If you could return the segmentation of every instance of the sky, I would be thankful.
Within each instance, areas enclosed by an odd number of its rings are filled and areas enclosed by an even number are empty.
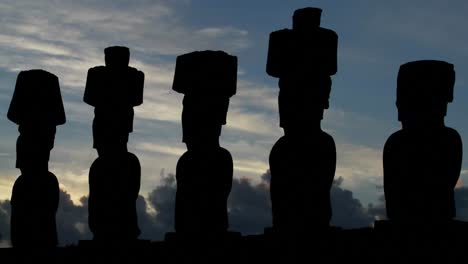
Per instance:
[[[370,203],[378,204],[382,195],[382,149],[389,135],[400,128],[395,108],[396,80],[399,65],[409,61],[424,59],[445,60],[455,65],[456,77],[454,101],[449,107],[446,124],[459,132],[463,140],[468,139],[468,123],[464,118],[468,112],[466,81],[468,74],[468,37],[466,33],[468,2],[461,0],[440,1],[424,0],[405,1],[365,0],[346,1],[330,0],[317,1],[247,0],[228,1],[208,0],[161,0],[105,1],[79,0],[48,1],[36,0],[2,0],[0,7],[0,200],[10,199],[13,183],[20,173],[15,167],[15,147],[18,134],[17,126],[5,118],[19,71],[40,68],[56,74],[59,78],[68,123],[57,128],[55,146],[51,153],[49,168],[57,176],[67,201],[76,207],[84,206],[82,197],[88,195],[88,170],[97,155],[92,146],[91,127],[94,109],[82,101],[87,70],[92,67],[104,64],[104,47],[120,45],[129,47],[131,54],[130,65],[145,73],[144,104],[135,108],[134,132],[130,136],[128,148],[139,157],[142,168],[141,195],[147,210],[153,210],[151,194],[170,185],[167,180],[174,173],[177,160],[186,149],[182,142],[181,125],[182,96],[171,90],[176,56],[196,50],[223,50],[239,58],[237,94],[231,98],[227,121],[221,136],[221,145],[230,151],[234,160],[234,175],[240,187],[242,182],[254,188],[267,184],[262,176],[268,171],[268,156],[273,145],[283,133],[278,124],[277,79],[267,75],[265,69],[269,32],[292,27],[292,14],[296,9],[309,6],[322,8],[322,27],[334,30],[338,35],[338,73],[332,77],[333,83],[330,101],[330,109],[326,110],[322,124],[323,129],[333,136],[337,146],[337,168],[335,178],[340,189],[348,191],[365,207]],[[467,186],[468,164],[464,158],[459,187]]]

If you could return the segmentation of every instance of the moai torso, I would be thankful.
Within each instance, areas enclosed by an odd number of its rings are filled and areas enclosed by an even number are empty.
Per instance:
[[[336,153],[334,140],[331,136],[324,132],[320,132],[306,141],[298,141],[290,137],[284,136],[277,141],[272,150],[269,158],[271,175],[272,175],[270,188],[273,214],[273,224],[275,228],[286,230],[296,228],[302,230],[309,226],[328,226],[330,220],[332,215],[330,197],[330,191],[334,176],[336,161]]]
[[[90,193],[88,207],[89,205],[89,211],[94,213],[89,215],[89,220],[90,230],[93,232],[95,239],[105,239],[120,240],[135,239],[140,233],[137,221],[136,203],[135,202],[139,195],[141,172],[140,164],[138,159],[132,152],[125,155],[118,155],[114,157],[98,157],[93,163],[90,169],[89,178]]]
[[[446,127],[441,127],[430,132],[426,131],[422,133],[401,130],[395,133],[387,140],[384,151],[385,183],[385,191],[387,199],[387,214],[390,219],[401,221],[413,219],[422,219],[447,220],[455,217],[454,189],[460,174],[462,154],[462,141],[456,130]]]
[[[276,142],[270,154],[271,186],[271,198],[273,214],[273,228],[281,232],[291,232],[295,233],[328,227],[331,215],[330,191],[334,176],[336,164],[336,150],[333,138],[322,130],[320,126],[324,110],[328,108],[328,101],[331,88],[331,80],[330,76],[336,73],[336,62],[337,36],[333,31],[319,27],[321,10],[314,8],[304,8],[296,11],[293,18],[293,30],[287,29],[274,32],[270,34],[270,38],[267,68],[267,73],[274,77],[278,77],[280,90],[279,97],[280,126],[284,129],[285,135]]]
[[[130,53],[127,47],[107,47],[105,51],[106,66],[99,66],[89,69],[84,97],[85,102],[95,107],[95,117],[93,121],[93,147],[96,148],[99,156],[92,164],[89,175],[90,194],[89,199],[89,225],[95,240],[104,240],[111,241],[136,239],[140,233],[138,226],[136,207],[141,178],[141,168],[138,158],[127,150],[128,135],[133,131],[133,122],[134,112],[133,107],[142,104],[143,98],[144,74],[136,69],[128,66]]]
[[[227,200],[232,186],[233,167],[233,163],[231,155],[226,149],[220,147],[203,150],[189,150],[182,155],[177,164],[176,174],[177,186],[175,220],[175,229],[179,232],[203,232],[211,230],[215,232],[225,232],[228,228]]]
[[[401,66],[398,79],[397,105],[399,112],[399,119],[404,127],[390,136],[385,145],[383,158],[384,166],[384,185],[387,213],[389,219],[399,223],[417,223],[417,221],[425,221],[429,223],[438,223],[445,222],[455,217],[454,189],[460,174],[462,157],[462,141],[457,131],[444,125],[443,119],[446,114],[447,103],[452,100],[454,78],[453,65],[439,61],[419,61],[407,63]]]
[[[186,54],[178,57],[174,79],[173,90],[184,94],[183,111],[182,115],[183,141],[187,144],[187,150],[178,161],[176,174],[177,184],[175,219],[175,228],[177,233],[209,233],[213,234],[226,232],[228,228],[227,200],[231,189],[233,174],[233,162],[230,153],[219,145],[219,139],[222,125],[226,123],[226,118],[230,97],[236,93],[237,58],[220,51],[203,51]]]
[[[13,187],[11,201],[12,206],[11,219],[11,238],[14,247],[52,247],[57,245],[58,241],[56,227],[56,214],[59,202],[59,186],[57,178],[53,173],[46,171],[40,172],[30,172],[24,173],[18,177]],[[30,243],[34,241],[35,245]]]
[[[11,219],[11,239],[14,247],[32,247],[36,248],[49,247],[55,247],[58,242],[55,217],[59,202],[59,185],[56,176],[47,170],[50,152],[54,145],[54,141],[57,125],[65,124],[65,117],[58,79],[54,74],[41,70],[22,71],[18,76],[14,94],[8,112],[8,118],[19,125],[20,134],[17,141],[17,158],[16,167],[20,169],[22,173],[15,182],[12,193],[11,202],[12,206]]]

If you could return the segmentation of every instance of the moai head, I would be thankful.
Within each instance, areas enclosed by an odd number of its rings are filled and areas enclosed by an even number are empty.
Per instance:
[[[104,49],[105,57],[105,66],[96,66],[88,70],[86,86],[83,100],[88,104],[95,107],[111,109],[122,108],[131,108],[139,105],[143,103],[144,73],[136,69],[129,66],[130,53],[128,47],[115,46]]]
[[[280,127],[287,130],[307,130],[308,125],[311,125],[321,121],[323,118],[324,110],[329,108],[329,97],[332,83],[330,77],[323,77],[310,80],[305,79],[295,80],[280,80],[279,82],[280,90],[278,98],[279,113]],[[295,90],[294,87],[300,88]]]
[[[39,129],[42,127],[53,127],[64,124],[66,120],[60,89],[58,77],[53,74],[43,70],[36,70],[22,71],[18,75],[14,92],[7,115],[8,119],[21,126],[33,127],[33,129]]]
[[[396,105],[398,109],[398,120],[402,122],[403,127],[422,127],[436,125],[442,125],[447,112],[447,104],[453,101],[453,92],[455,80],[454,65],[443,61],[429,60],[416,61],[409,62],[400,66],[397,82],[397,96]]]
[[[111,129],[106,129],[103,131],[97,131],[93,128],[93,134],[94,142],[93,147],[97,150],[99,157],[104,156],[109,157],[118,156],[128,152],[127,143],[128,143],[129,133],[124,129],[116,130],[112,131]]]
[[[236,93],[237,71],[237,57],[229,55],[221,51],[198,51],[178,56],[177,58],[173,86],[173,90],[185,95],[183,101],[182,123],[183,131],[183,140],[188,146],[203,145],[209,144],[212,142],[217,142],[221,132],[221,126],[226,124],[226,119],[229,103],[229,98]]]
[[[50,156],[50,151],[53,149],[56,130],[56,126],[36,130],[26,129],[30,131],[21,131],[25,129],[20,126],[20,134],[17,140],[16,149],[17,156],[16,159],[16,168],[20,169],[23,174],[29,171],[33,171],[37,172],[41,170],[48,171],[48,163]]]
[[[335,74],[337,70],[337,34],[331,30],[320,27],[320,18],[322,10],[318,8],[304,8],[295,11],[293,17],[293,28],[276,31],[270,34],[269,46],[266,71],[271,76],[279,78],[280,92],[279,96],[280,126],[286,129],[301,129],[312,123],[316,123],[322,119],[324,110],[328,108],[331,88],[331,80],[330,76]]]
[[[56,129],[56,126],[66,123],[65,113],[61,96],[58,78],[53,74],[43,70],[31,70],[20,72],[17,78],[14,94],[7,115],[9,119],[19,125],[19,129],[20,135],[17,141],[17,156],[16,167],[24,171],[46,169],[49,159],[50,151],[53,147]]]

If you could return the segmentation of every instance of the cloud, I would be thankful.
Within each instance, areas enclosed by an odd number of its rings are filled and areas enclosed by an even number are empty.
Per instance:
[[[260,182],[254,182],[246,178],[234,179],[228,202],[230,229],[245,234],[258,234],[263,233],[264,228],[271,226],[271,209],[269,187],[270,174],[268,171],[261,176]],[[160,185],[155,188],[145,197],[140,195],[137,200],[138,223],[142,232],[140,239],[162,240],[166,232],[173,231],[174,221],[174,212],[176,188],[175,176],[171,174],[166,175],[162,174],[162,180]],[[69,194],[61,189],[59,207],[56,217],[60,244],[64,245],[76,243],[82,239],[90,239],[92,235],[89,230],[87,222],[87,209],[88,201],[86,196],[82,197],[78,203],[73,202]],[[374,215],[355,198],[352,192],[342,187],[343,178],[338,178],[334,183],[331,192],[331,198],[333,210],[332,224],[347,228],[370,226],[373,220]],[[10,204],[8,200],[0,202],[0,233],[4,240],[9,238],[9,226]]]
[[[175,147],[168,145],[162,144],[158,144],[147,142],[141,142],[136,144],[135,148],[143,151],[154,152],[179,157],[185,152],[186,152],[186,148],[181,148]]]
[[[270,172],[268,171],[260,177],[261,181],[256,183],[246,178],[234,179],[228,203],[230,230],[239,231],[245,234],[258,234],[263,233],[264,228],[271,226],[271,209],[269,187]],[[140,239],[162,240],[166,232],[173,231],[174,221],[174,211],[176,188],[176,183],[174,174],[162,175],[161,184],[151,191],[147,197],[140,195],[137,200],[138,223],[142,232]],[[354,197],[353,192],[343,188],[343,178],[338,176],[335,180],[331,190],[331,199],[333,214],[331,225],[347,228],[369,227],[373,224],[374,219],[385,219],[385,201],[382,195],[378,204],[371,204],[364,206],[358,199]],[[82,197],[79,203],[74,203],[67,191],[61,190],[59,208],[57,214],[57,227],[60,245],[74,244],[83,239],[88,239],[92,237],[87,224],[87,197]],[[468,187],[455,188],[455,196],[457,211],[457,219],[468,221]],[[11,209],[9,200],[0,201],[0,238],[9,240],[9,221]]]
[[[161,80],[166,84],[172,74],[167,73],[168,66],[161,62],[151,67],[148,62],[160,56],[173,56],[197,49],[218,49],[233,52],[248,47],[248,31],[229,26],[219,26],[195,28],[186,24],[182,14],[191,5],[183,1],[152,1],[140,0],[129,3],[90,3],[86,1],[61,2],[35,1],[18,1],[7,0],[2,3],[0,15],[4,18],[1,25],[0,48],[3,52],[1,67],[14,71],[31,67],[44,68],[58,74],[63,84],[72,87],[84,87],[85,76],[87,69],[95,65],[103,64],[102,48],[113,44],[128,45],[135,53],[133,62],[149,73],[151,83]],[[149,58],[142,54],[153,54]]]
[[[74,204],[69,195],[66,191],[60,190],[60,196],[59,207],[56,216],[57,230],[59,242],[60,245],[65,245],[75,243],[81,239],[89,239],[90,235],[89,229],[87,227],[87,206],[85,197],[82,199],[85,204],[81,205]],[[10,227],[11,205],[9,200],[0,201],[0,240],[10,240]],[[42,202],[38,198],[38,203]]]
[[[461,187],[456,187],[454,191],[454,195],[456,211],[456,219],[463,221],[468,221],[468,187],[463,186]],[[386,214],[385,199],[384,195],[381,195],[377,204],[369,204],[368,209],[370,215],[372,215],[377,219],[386,219]]]
[[[460,220],[467,221],[468,221],[468,187],[461,187],[455,189],[455,193],[454,193],[456,205],[456,218]]]
[[[239,179],[234,179],[232,188],[228,202],[229,214],[230,230],[239,231],[245,234],[258,234],[263,233],[264,228],[271,226],[271,209],[269,187],[267,183],[263,182],[254,185],[248,178],[243,178]]]
[[[337,164],[336,175],[339,175],[350,181],[349,184],[355,184],[360,182],[358,181],[369,181],[380,184],[382,180],[382,150],[370,147],[344,143],[346,144],[337,144]]]
[[[87,208],[87,198],[81,198],[81,204],[75,204],[71,199],[70,195],[64,190],[60,190],[60,198],[59,207],[56,215],[57,231],[60,245],[76,244],[78,240],[85,239],[89,239],[92,237],[90,231],[88,227],[88,222],[87,217],[88,213]]]
[[[3,238],[3,240],[8,240],[10,236],[10,230],[9,226],[11,210],[11,205],[9,200],[3,200],[5,201],[0,201],[0,242]]]
[[[149,193],[148,198],[149,203],[154,209],[156,213],[155,218],[155,224],[156,230],[152,230],[155,237],[162,239],[165,232],[173,231],[174,224],[175,204],[176,186],[175,175],[170,174],[166,176],[168,177],[163,177],[162,184]]]
[[[370,214],[367,208],[361,204],[361,202],[353,196],[353,192],[346,189],[342,188],[343,178],[339,177],[335,179],[331,190],[332,216],[332,224],[336,226],[347,228],[370,227],[374,220],[374,216]]]

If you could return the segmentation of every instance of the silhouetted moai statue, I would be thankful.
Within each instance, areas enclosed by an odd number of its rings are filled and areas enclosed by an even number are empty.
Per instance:
[[[21,174],[14,184],[11,199],[12,210],[11,215],[11,240],[14,247],[55,247],[58,243],[55,217],[59,201],[59,185],[56,176],[47,170],[50,152],[54,145],[56,126],[64,124],[66,121],[58,78],[53,74],[43,70],[21,71],[18,76],[14,93],[7,115],[10,120],[19,125],[20,134],[17,141],[17,156],[16,167],[21,170]]]
[[[336,150],[333,138],[321,129],[324,110],[330,106],[328,101],[331,88],[331,76],[337,72],[337,36],[334,31],[320,27],[321,8],[305,8],[294,11],[293,20],[293,29],[284,29],[270,33],[267,67],[266,71],[271,76],[279,78],[279,103],[280,125],[284,131],[284,136],[277,141],[272,149],[269,160],[271,173],[271,197],[273,216],[273,230],[286,234],[307,234],[314,230],[322,230],[328,228],[331,215],[330,191],[334,176],[336,164]]]
[[[462,142],[460,136],[456,130],[445,126],[444,121],[447,111],[447,104],[452,102],[455,74],[453,65],[442,61],[426,60],[411,62],[401,65],[398,75],[396,105],[398,109],[398,119],[402,125],[402,129],[391,135],[385,144],[383,157],[384,175],[384,187],[386,203],[387,217],[396,224],[419,224],[423,222],[431,225],[448,223],[455,215],[454,189],[460,174],[462,158]]]
[[[173,90],[184,94],[182,118],[183,140],[187,147],[187,151],[181,157],[178,162],[176,172],[177,186],[175,216],[175,229],[178,234],[214,234],[225,233],[228,228],[227,200],[231,189],[233,173],[233,160],[228,150],[220,147],[219,140],[222,125],[226,124],[226,119],[229,103],[229,98],[236,93],[237,69],[237,58],[221,51],[201,51],[185,54],[177,57],[173,86]]]
[[[99,156],[92,164],[89,174],[89,226],[94,235],[94,240],[116,241],[137,239],[140,232],[137,221],[136,202],[139,192],[140,186],[141,168],[138,158],[127,150],[127,145],[129,134],[133,129],[134,107],[143,103],[144,73],[128,66],[130,57],[129,49],[125,47],[114,46],[105,49],[105,66],[99,66],[89,69],[84,97],[84,101],[95,108],[95,117],[93,121],[93,146],[97,151]]]

